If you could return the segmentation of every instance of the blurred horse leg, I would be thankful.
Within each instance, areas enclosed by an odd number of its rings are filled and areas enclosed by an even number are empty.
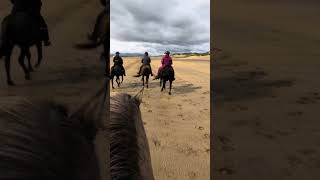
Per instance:
[[[172,80],[170,80],[170,86],[169,95],[171,95],[172,84]]]
[[[40,41],[36,43],[37,52],[38,56],[38,60],[35,66],[37,69],[39,67],[43,58],[42,45],[41,41]]]
[[[146,76],[146,80],[147,88],[148,88],[149,79],[149,75]]]
[[[144,75],[142,75],[143,87],[145,86],[145,83],[144,78],[145,80]]]
[[[33,72],[34,70],[31,63],[31,53],[29,48],[26,53],[27,60],[28,62],[28,66],[29,72]]]
[[[166,84],[166,80],[163,80],[162,84],[163,83],[161,91],[163,91],[165,88]]]
[[[114,79],[114,76],[112,75],[111,77],[112,87],[114,90],[114,81],[113,83]]]
[[[11,58],[13,47],[12,45],[9,49],[8,47],[8,51],[5,57],[5,66],[7,77],[7,84],[11,86],[14,86],[15,85],[11,78],[10,67],[11,62]]]
[[[30,73],[26,66],[24,62],[25,57],[27,54],[29,50],[28,48],[24,47],[22,47],[21,50],[19,58],[19,63],[22,68],[23,69],[25,74],[25,78],[26,80],[30,80],[31,79],[30,77]]]

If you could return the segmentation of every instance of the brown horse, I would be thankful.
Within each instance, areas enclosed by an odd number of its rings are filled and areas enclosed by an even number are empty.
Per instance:
[[[147,88],[148,88],[149,83],[149,79],[152,72],[151,73],[151,69],[150,65],[143,65],[141,69],[142,80],[143,82],[143,87],[145,87],[145,83]]]
[[[111,160],[110,165],[111,179],[114,180],[126,179],[127,180],[154,180],[151,162],[150,152],[148,143],[143,123],[139,106],[140,106],[142,94],[140,93],[133,97],[127,94],[119,94],[111,98],[111,108],[110,131],[110,135],[111,141],[110,152]]]

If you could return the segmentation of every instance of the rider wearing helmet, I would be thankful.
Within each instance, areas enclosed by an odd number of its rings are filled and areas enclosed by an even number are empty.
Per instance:
[[[113,59],[114,65],[111,70],[112,71],[115,65],[119,65],[122,69],[124,76],[126,76],[125,70],[123,66],[123,61],[122,57],[121,57],[119,52],[116,52],[116,54],[114,58]]]
[[[166,51],[164,56],[163,56],[161,60],[161,64],[162,64],[158,71],[158,73],[156,77],[153,79],[159,79],[161,74],[164,69],[168,67],[172,68],[172,58],[170,56],[170,52],[168,51]]]
[[[149,56],[148,57],[148,52],[145,52],[144,56],[141,61],[142,65],[140,67],[139,71],[136,76],[137,77],[141,76],[141,71],[143,66],[145,66],[145,65],[150,67],[151,75],[152,76],[153,76],[152,69],[150,63],[151,65],[151,60]]]

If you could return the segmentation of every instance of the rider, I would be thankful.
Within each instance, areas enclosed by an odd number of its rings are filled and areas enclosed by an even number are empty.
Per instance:
[[[44,42],[44,46],[49,46],[51,43],[49,39],[49,37],[47,25],[45,21],[41,15],[41,8],[42,4],[41,0],[10,0],[13,4],[14,5],[12,9],[11,14],[14,14],[18,12],[27,12],[31,15],[35,17],[40,26],[40,29],[42,37],[41,37]],[[4,51],[3,47],[7,40],[6,38],[7,36],[7,22],[4,22],[4,24],[2,24],[1,32],[0,47],[0,57],[3,55]]]
[[[103,17],[107,15],[107,10],[109,13],[110,8],[109,10],[109,3],[107,8],[107,4],[106,0],[100,0],[100,3],[105,7],[99,14],[96,20],[96,21],[93,32],[90,34],[88,36],[89,39],[96,42],[98,39],[98,35],[99,27],[100,23],[103,18]]]
[[[123,72],[124,76],[126,76],[125,70],[123,66],[123,59],[121,57],[119,52],[116,52],[116,54],[114,58],[113,59],[114,65],[111,70],[113,70],[113,69],[115,65],[119,65],[121,68]]]
[[[50,46],[51,44],[50,40],[49,39],[48,27],[44,19],[41,14],[42,1],[40,0],[10,0],[13,4],[14,6],[12,10],[12,14],[16,13],[17,12],[25,11],[29,13],[35,17],[40,26],[41,36],[42,40],[44,41],[44,45],[46,46]]]
[[[150,67],[151,75],[152,77],[153,75],[150,63],[151,63],[151,60],[149,56],[148,57],[148,52],[145,52],[145,54],[141,61],[142,64],[139,70],[139,72],[138,72],[136,77],[142,76],[141,75],[141,71],[143,66],[145,66],[145,65]]]
[[[172,69],[173,70],[172,66],[173,62],[172,64],[172,58],[170,56],[170,52],[168,51],[166,51],[164,56],[162,57],[161,62],[162,65],[161,66],[158,70],[158,74],[157,75],[154,79],[159,79],[162,72],[166,67],[167,69],[167,67]],[[174,71],[173,72],[174,74]]]

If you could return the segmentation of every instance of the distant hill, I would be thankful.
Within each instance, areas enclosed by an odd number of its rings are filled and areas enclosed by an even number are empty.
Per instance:
[[[176,55],[188,57],[191,56],[205,56],[210,55],[210,51],[204,53],[196,52],[173,52],[171,53],[174,57]],[[131,57],[144,56],[144,53],[121,53],[119,54],[123,57]],[[162,56],[162,54],[156,54],[158,55],[153,55],[156,56]],[[112,53],[111,55],[112,57],[116,54]],[[151,55],[152,57],[152,54]]]
[[[173,53],[173,55],[186,56],[186,57],[191,56],[206,56],[210,55],[210,54],[209,50],[208,52],[202,53],[195,52],[181,53]]]

